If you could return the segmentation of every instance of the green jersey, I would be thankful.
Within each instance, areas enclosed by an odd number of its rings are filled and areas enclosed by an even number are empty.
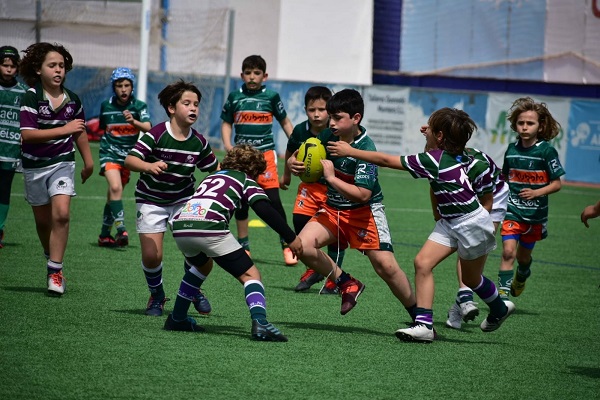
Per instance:
[[[333,162],[336,177],[350,184],[368,189],[372,191],[371,198],[365,203],[357,203],[344,197],[334,188],[327,183],[327,204],[338,209],[347,209],[356,208],[367,204],[380,203],[383,199],[383,194],[378,181],[378,167],[374,164],[370,163],[350,157],[334,157],[327,151],[327,159]],[[359,127],[361,133],[355,137],[351,146],[358,149],[368,151],[376,151],[376,147],[372,139],[368,136],[364,127]],[[335,136],[330,129],[326,129],[317,136],[325,146],[329,142],[338,141],[339,137]]]
[[[22,98],[28,88],[23,84],[15,80],[7,86],[0,85],[0,162],[12,163],[16,164],[21,159],[21,137],[19,117]]]
[[[525,188],[538,189],[548,185],[552,181],[566,174],[559,160],[557,150],[546,141],[540,141],[528,148],[524,148],[519,141],[509,144],[504,156],[504,163],[502,171],[509,184],[509,195],[506,220],[522,222],[533,224],[542,224],[547,222],[548,216],[548,195],[529,200],[522,199],[519,195],[520,191]]]
[[[99,157],[101,168],[103,168],[107,162],[117,163],[123,165],[126,157],[137,141],[138,137],[140,131],[134,126],[126,121],[123,115],[123,111],[127,110],[131,112],[133,118],[141,122],[151,122],[146,103],[136,99],[132,96],[129,102],[125,105],[120,105],[114,95],[109,100],[105,101],[101,104],[99,119],[99,125],[105,132],[102,136],[100,143]]]
[[[234,140],[235,144],[248,144],[261,151],[274,150],[275,147],[272,129],[274,118],[279,122],[286,118],[287,114],[278,93],[263,86],[258,90],[248,90],[245,84],[237,91],[230,93],[223,107],[221,115],[221,119],[226,122],[234,125],[235,133]]]

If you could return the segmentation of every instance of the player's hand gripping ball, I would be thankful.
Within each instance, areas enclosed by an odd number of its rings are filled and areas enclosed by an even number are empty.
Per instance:
[[[306,170],[298,176],[304,183],[312,183],[318,181],[323,174],[323,167],[321,163],[321,159],[326,159],[326,149],[318,138],[310,138],[300,145],[297,157],[298,160],[303,162]]]

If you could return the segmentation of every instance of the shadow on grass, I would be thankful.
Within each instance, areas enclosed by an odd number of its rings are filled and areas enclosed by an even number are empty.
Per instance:
[[[22,292],[41,293],[45,293],[47,292],[47,288],[43,287],[33,287],[13,286],[7,286],[2,288],[4,289],[2,290],[17,292]]]
[[[535,311],[524,309],[519,309],[518,306],[517,307],[515,310],[512,315],[525,315],[536,316],[540,315],[540,313]],[[510,320],[510,319],[511,318],[507,319]]]
[[[373,335],[380,336],[388,336],[391,334],[388,332],[383,332],[361,327],[351,326],[344,326],[332,324],[306,323],[298,322],[278,322],[276,325],[284,326],[288,328],[310,330],[330,331],[334,332],[343,333],[349,333],[353,334],[357,333]]]
[[[596,378],[596,379],[600,378],[600,368],[588,367],[572,366],[568,366],[569,369],[571,374],[580,375],[585,376],[591,378]]]
[[[260,269],[261,264],[262,265],[267,265],[282,266],[284,265],[283,260],[279,261],[280,260],[269,260],[258,258],[252,258],[252,259],[256,266]]]
[[[125,251],[129,248],[136,248],[136,246],[129,245],[127,246],[121,247],[116,245],[112,246],[99,246],[97,242],[91,242],[90,241],[89,246],[97,249],[101,249],[111,251]]]

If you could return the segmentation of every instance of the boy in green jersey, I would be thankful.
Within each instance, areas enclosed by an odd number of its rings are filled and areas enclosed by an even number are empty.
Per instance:
[[[135,76],[129,68],[119,67],[114,70],[111,75],[111,83],[114,93],[112,97],[102,103],[99,118],[100,129],[105,131],[101,139],[99,152],[100,164],[100,175],[104,176],[108,184],[107,200],[104,206],[102,228],[98,240],[98,245],[102,247],[123,246],[128,246],[128,234],[125,227],[122,197],[123,190],[130,178],[130,171],[124,167],[124,159],[137,141],[140,132],[147,132],[152,127],[146,103],[135,98],[133,94]],[[113,223],[117,230],[115,239],[111,235],[111,230]]]
[[[16,80],[20,58],[16,48],[9,46],[1,46],[0,51],[0,248],[4,247],[4,226],[8,215],[12,182],[16,171],[20,166],[21,138],[19,120],[19,113],[21,100],[28,87]]]
[[[329,119],[326,107],[327,102],[332,96],[331,90],[323,86],[313,86],[306,91],[305,98],[305,109],[307,120],[296,125],[288,141],[285,156],[286,161],[308,138],[316,137],[328,127]],[[300,182],[293,211],[293,222],[294,230],[298,234],[308,222],[318,211],[326,201],[327,185],[322,176],[317,182],[312,183]],[[296,293],[308,290],[314,284],[323,280],[324,276],[312,269],[307,267],[295,289]],[[345,250],[339,248],[335,243],[328,247],[328,255],[335,261],[338,266],[342,266]],[[331,280],[325,280],[325,285],[320,289],[319,294],[335,294],[339,293],[336,285]],[[282,182],[286,188],[291,183],[291,172],[286,162]]]
[[[235,125],[235,144],[249,144],[262,152],[267,162],[267,170],[256,179],[260,186],[264,189],[272,204],[285,220],[286,216],[279,194],[279,188],[286,188],[279,180],[277,168],[277,157],[272,129],[274,119],[280,124],[286,135],[289,139],[294,127],[288,117],[278,92],[267,89],[263,84],[268,78],[266,70],[266,62],[260,55],[252,55],[243,60],[241,77],[244,83],[240,89],[229,94],[222,110],[221,117],[221,134],[225,150],[229,151],[233,146],[232,141],[232,132]],[[236,210],[235,214],[237,229],[238,241],[249,253],[250,249],[248,234],[248,207]],[[280,237],[285,265],[292,266],[297,264],[297,260],[293,255],[284,240]]]
[[[548,195],[557,192],[561,189],[561,177],[565,172],[559,160],[557,150],[548,142],[560,133],[560,125],[552,116],[545,103],[536,103],[532,98],[517,98],[509,111],[508,119],[512,130],[518,134],[517,142],[509,144],[504,156],[504,163],[502,171],[509,185],[509,195],[507,211],[501,230],[503,249],[499,275],[499,294],[506,300],[510,295],[517,297],[524,291],[526,279],[531,275],[532,252],[536,242],[544,239],[547,235],[548,205]],[[513,277],[513,264],[516,259],[518,267]]]

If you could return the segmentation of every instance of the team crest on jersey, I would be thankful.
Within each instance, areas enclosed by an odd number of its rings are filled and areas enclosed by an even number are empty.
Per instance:
[[[304,204],[304,200],[300,200],[297,205],[299,208],[303,208]]]
[[[194,163],[194,157],[192,155],[188,155],[186,159],[186,162],[189,163]]]
[[[64,114],[65,118],[69,119],[72,118],[74,114],[74,110],[71,106],[67,106],[65,109]]]
[[[44,105],[39,107],[39,113],[44,116],[48,116],[51,115],[49,108],[49,106]]]

